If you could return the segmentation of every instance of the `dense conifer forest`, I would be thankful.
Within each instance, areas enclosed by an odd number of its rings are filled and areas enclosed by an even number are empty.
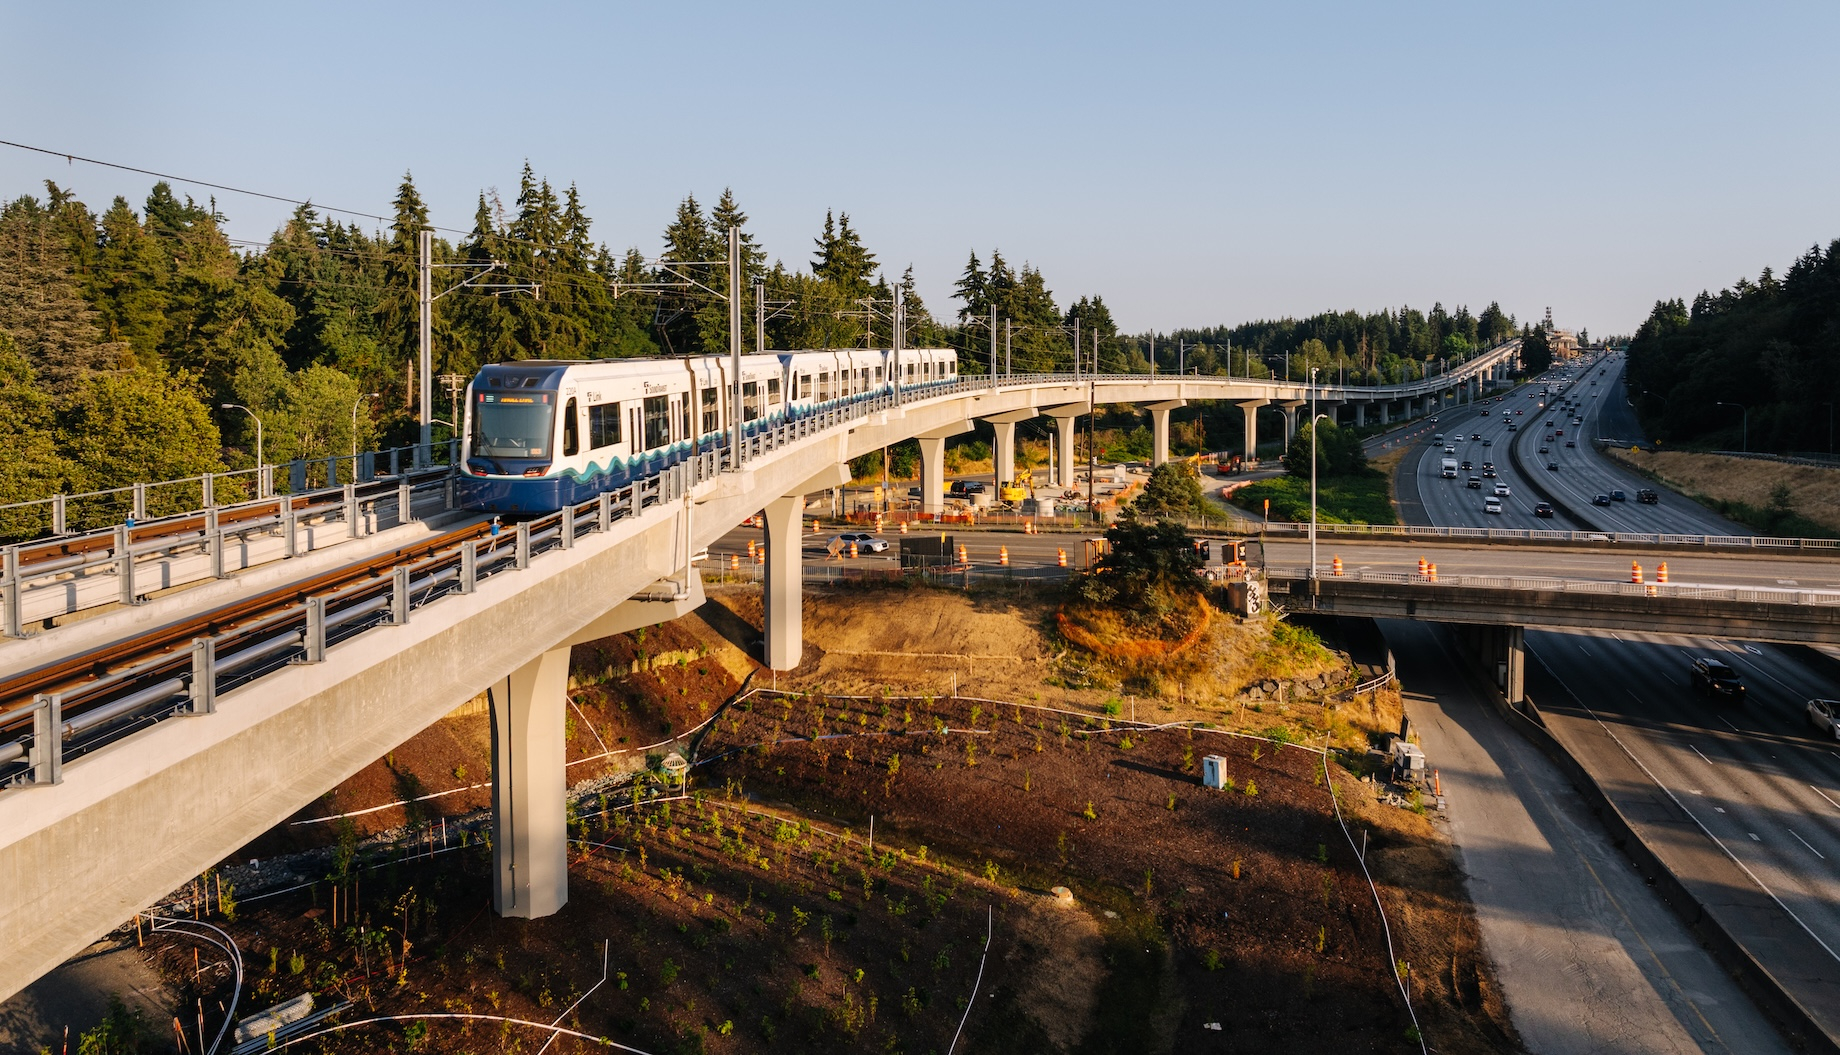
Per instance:
[[[138,206],[118,197],[99,212],[53,182],[0,206],[0,438],[12,455],[0,464],[0,503],[249,466],[255,460],[255,427],[238,403],[262,417],[265,461],[275,463],[411,442],[415,433],[418,231],[429,226],[429,209],[408,174],[393,196],[394,218],[374,231],[303,204],[263,243],[233,239],[216,200],[197,201],[160,181]],[[766,347],[779,349],[887,345],[895,286],[903,288],[906,345],[960,348],[964,373],[982,373],[991,361],[995,310],[997,346],[1015,370],[1071,369],[1076,327],[1084,363],[1112,372],[1166,371],[1307,378],[1311,366],[1352,384],[1409,380],[1516,332],[1499,307],[1338,313],[1169,333],[1121,334],[1100,293],[1058,298],[1039,268],[973,252],[955,284],[953,307],[936,316],[919,296],[913,270],[877,258],[846,212],[825,215],[808,257],[772,258],[750,232],[747,213],[727,190],[709,207],[687,196],[655,244],[616,251],[600,238],[574,185],[560,190],[524,166],[515,202],[481,192],[469,233],[433,240],[436,291],[473,281],[440,297],[432,314],[436,417],[452,420],[454,394],[481,364],[508,360],[697,354],[728,349],[726,230],[741,229],[744,317],[752,331],[757,287],[764,290]]]

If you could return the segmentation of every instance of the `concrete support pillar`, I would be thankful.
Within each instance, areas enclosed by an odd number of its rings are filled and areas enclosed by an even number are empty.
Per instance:
[[[1065,405],[1048,409],[1044,412],[1055,419],[1055,474],[1053,485],[1064,490],[1072,487],[1074,480],[1073,468],[1075,431],[1077,418],[1092,411],[1087,403]]]
[[[995,433],[993,456],[995,478],[999,488],[1015,479],[1016,450],[1014,437],[1016,423],[1038,417],[1038,412],[1034,407],[991,416],[984,419],[993,426]]]
[[[1257,413],[1259,408],[1265,406],[1270,401],[1261,399],[1242,402],[1238,403],[1244,415],[1244,435],[1243,454],[1245,459],[1250,460],[1256,458],[1257,450]]]
[[[939,514],[944,512],[944,450],[947,436],[917,438],[921,467],[920,480],[922,513]]]
[[[1284,415],[1285,427],[1285,441],[1287,445],[1295,436],[1299,423],[1299,410],[1308,403],[1304,400],[1289,400],[1278,404]]]
[[[566,752],[564,731],[570,648],[554,648],[490,687],[493,820],[493,909],[503,917],[538,918],[557,913],[567,902]]]
[[[994,477],[999,493],[1003,487],[1014,479],[1015,469],[1015,422],[993,422],[994,431],[993,458]]]
[[[1363,402],[1354,402],[1355,420],[1355,428],[1362,428],[1366,426],[1367,408],[1367,404]]]
[[[1496,668],[1497,682],[1509,704],[1517,705],[1524,699],[1525,669],[1525,653],[1524,628],[1520,626],[1503,627],[1500,638],[1502,642]]]
[[[792,670],[799,665],[802,655],[802,515],[805,504],[804,495],[791,495],[768,503],[763,511],[767,551],[763,602],[764,616],[764,661],[772,670]]]
[[[1172,410],[1185,405],[1185,400],[1171,400],[1147,405],[1152,417],[1153,446],[1152,467],[1160,466],[1169,461],[1169,417]]]
[[[1391,419],[1391,400],[1381,400],[1376,404],[1379,414],[1379,424],[1384,425],[1389,424]]]

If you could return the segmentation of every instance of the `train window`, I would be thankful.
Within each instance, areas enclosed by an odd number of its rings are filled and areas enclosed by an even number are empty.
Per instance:
[[[830,378],[831,376],[829,372],[820,372],[818,376],[817,389],[817,399],[821,402],[826,401],[830,399]]]
[[[884,382],[884,368],[880,366],[874,367],[874,384],[879,387]]]
[[[578,455],[580,448],[577,400],[572,398],[567,401],[563,413],[562,444],[562,453],[564,457]]]
[[[592,450],[620,443],[622,439],[621,430],[620,403],[610,403],[589,407],[589,443]]]
[[[646,450],[662,448],[670,443],[670,422],[668,397],[664,396],[645,397],[643,404],[644,440]]]
[[[809,374],[800,374],[796,379],[795,398],[802,400],[807,400],[811,399],[812,389],[811,378]]]
[[[702,389],[701,402],[702,434],[712,434],[720,429],[719,419],[717,389],[712,387]]]
[[[777,378],[770,378],[767,382],[767,401],[769,405],[777,405],[780,401],[780,380]]]
[[[674,396],[673,401],[678,410],[678,419],[680,423],[680,432],[676,439],[695,439],[691,429],[691,405],[692,401],[690,393],[686,392],[681,396]]]
[[[513,396],[479,392],[472,416],[471,452],[485,457],[540,458],[546,455],[553,422],[554,407],[549,393]]]
[[[760,417],[759,390],[759,382],[744,381],[742,386],[743,392],[743,410],[744,420],[749,421],[755,420]]]

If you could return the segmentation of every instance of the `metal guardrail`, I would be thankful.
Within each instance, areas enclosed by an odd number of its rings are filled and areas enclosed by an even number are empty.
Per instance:
[[[1517,541],[1580,544],[1611,544],[1667,546],[1714,551],[1793,551],[1840,552],[1840,540],[1833,539],[1751,536],[1459,527],[1341,524],[1318,524],[1317,538],[1424,539],[1475,541]],[[1286,538],[1308,538],[1308,524],[1285,522],[1264,523],[1242,518],[1234,526],[1246,532]]]
[[[1322,582],[1335,581],[1522,591],[1532,593],[1587,594],[1757,604],[1819,606],[1840,606],[1840,590],[1809,590],[1784,587],[1725,587],[1652,582],[1640,583],[1546,577],[1451,574],[1428,575],[1415,572],[1386,572],[1356,569],[1340,575],[1317,575]],[[1300,566],[1267,566],[1267,579],[1301,583],[1310,580],[1310,568]]]
[[[295,495],[338,487],[342,478],[353,484],[369,483],[381,476],[400,476],[405,467],[414,471],[457,464],[459,446],[458,439],[439,444],[417,445],[278,464],[72,494],[61,494],[30,501],[0,504],[0,538],[24,541],[49,537],[61,538],[124,522],[193,515],[285,494]],[[278,476],[285,480],[285,487],[277,487]]]

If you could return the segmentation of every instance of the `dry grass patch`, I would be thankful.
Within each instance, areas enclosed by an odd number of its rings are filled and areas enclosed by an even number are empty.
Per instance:
[[[1759,511],[1771,509],[1785,488],[1790,511],[1832,532],[1840,533],[1840,470],[1684,451],[1646,451],[1617,449],[1610,452],[1615,458],[1694,498],[1709,499],[1713,503],[1736,503]]]

